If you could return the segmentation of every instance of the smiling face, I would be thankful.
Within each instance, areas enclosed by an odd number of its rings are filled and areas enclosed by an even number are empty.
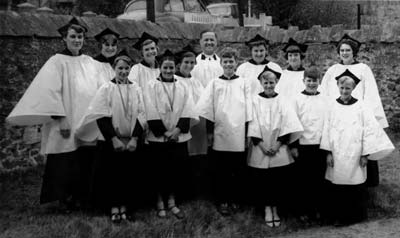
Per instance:
[[[116,63],[114,68],[116,76],[116,79],[121,82],[125,82],[128,80],[128,76],[130,72],[131,67],[129,65],[126,61],[122,60],[118,60]]]
[[[152,64],[155,62],[157,54],[157,47],[155,42],[152,41],[148,44],[143,45],[142,50],[142,54],[144,59],[147,63]]]
[[[339,50],[339,54],[340,58],[343,62],[344,64],[348,64],[353,62],[354,56],[353,51],[350,45],[344,43],[340,46]]]
[[[161,64],[160,70],[161,74],[164,79],[173,79],[173,78],[175,71],[175,62],[171,60],[164,60]]]
[[[350,99],[351,98],[351,94],[355,87],[355,84],[353,79],[349,77],[345,76],[339,79],[338,80],[338,86],[340,94],[340,98],[344,101],[346,101]]]
[[[101,54],[107,58],[114,57],[117,52],[117,40],[115,36],[113,35],[105,35],[103,38],[101,46]]]
[[[215,33],[213,32],[206,32],[204,33],[203,33],[201,38],[200,41],[200,45],[203,52],[207,55],[212,55],[214,54],[217,47],[217,38]]]
[[[267,54],[267,50],[264,44],[260,44],[262,45],[253,46],[251,49],[251,54],[252,58],[257,64],[261,64],[264,60],[265,59]]]
[[[70,28],[67,33],[67,34],[63,39],[66,44],[67,49],[73,54],[76,55],[78,55],[83,45],[84,39],[84,34],[83,32],[79,33],[77,33],[74,29]]]
[[[190,56],[192,57],[184,57],[181,62],[180,65],[179,69],[182,74],[186,76],[190,75],[190,73],[193,69],[196,63],[196,59],[195,56]]]
[[[308,92],[313,94],[317,93],[317,91],[319,84],[319,79],[307,77],[304,78],[305,90]]]
[[[276,93],[275,92],[274,90],[277,82],[277,78],[275,74],[269,71],[265,71],[260,77],[260,83],[264,90],[264,93],[268,96],[272,96]]]
[[[234,56],[230,57],[222,57],[221,60],[221,65],[223,69],[225,75],[230,77],[230,76],[234,75],[237,66],[237,62]]]
[[[287,55],[288,62],[291,67],[296,69],[300,67],[301,65],[301,56],[300,52],[288,52]]]

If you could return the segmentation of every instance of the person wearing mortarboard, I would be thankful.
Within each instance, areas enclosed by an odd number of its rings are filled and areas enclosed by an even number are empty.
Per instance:
[[[329,199],[327,206],[331,208],[330,216],[336,225],[347,225],[361,221],[367,217],[366,200],[366,182],[368,174],[366,165],[369,161],[382,159],[393,151],[394,147],[390,140],[375,117],[370,107],[360,99],[354,97],[353,90],[363,82],[360,78],[347,69],[339,75],[336,75],[335,78],[340,96],[328,106],[328,113],[324,123],[321,141],[320,148],[328,152],[327,161],[327,168],[325,176],[331,183],[328,195]]]
[[[200,33],[200,46],[202,51],[196,58],[196,65],[193,70],[192,74],[196,79],[201,81],[203,87],[206,87],[211,80],[218,77],[223,74],[223,70],[220,63],[220,59],[216,52],[218,44],[218,40],[217,35],[214,31],[210,30],[205,30]]]
[[[277,64],[268,60],[267,58],[268,54],[268,49],[269,41],[260,35],[258,34],[246,42],[246,44],[249,48],[251,52],[251,59],[248,61],[240,65],[237,69],[237,74],[242,77],[246,79],[249,83],[251,87],[252,95],[256,95],[264,90],[260,85],[259,81],[257,80],[257,76],[261,73],[265,66],[267,66],[272,69],[282,74],[282,68]]]
[[[102,31],[94,36],[94,37],[99,44],[101,52],[93,58],[99,62],[100,62],[99,67],[99,75],[103,78],[104,82],[108,82],[110,80],[114,78],[115,74],[114,70],[112,66],[116,57],[118,49],[118,44],[119,34],[109,28],[107,28]]]
[[[131,71],[128,77],[130,81],[134,81],[142,88],[143,94],[147,94],[147,87],[149,82],[156,79],[160,73],[158,63],[156,59],[159,50],[157,45],[158,43],[158,39],[151,35],[146,32],[143,32],[140,38],[133,46],[136,50],[140,52],[143,58],[141,62],[132,66]]]
[[[78,147],[89,145],[93,142],[85,143],[75,137],[76,128],[91,100],[102,83],[98,78],[97,72],[96,61],[92,58],[81,53],[87,28],[74,17],[64,26],[57,29],[65,43],[65,49],[51,57],[42,67],[22,97],[7,118],[7,122],[16,125],[24,126],[31,125],[43,125],[42,130],[41,153],[47,155],[40,199],[40,204],[58,200],[65,211],[69,211],[75,200],[86,202],[85,194],[82,190],[86,189],[87,181],[82,183],[80,175],[86,164],[90,165],[90,159],[82,161],[79,154]],[[92,124],[85,132],[87,138],[94,139],[96,125]]]
[[[352,92],[352,96],[363,101],[370,106],[375,116],[382,128],[386,128],[389,126],[383,108],[376,80],[371,69],[367,64],[359,62],[356,60],[361,44],[360,42],[346,34],[345,34],[337,45],[337,52],[340,58],[340,62],[335,64],[328,69],[323,78],[321,84],[321,92],[329,98],[336,99],[339,95],[339,91],[337,90],[337,86],[335,76],[341,74],[347,69],[359,78],[360,82]],[[377,186],[379,183],[379,168],[376,161],[372,161],[367,165],[368,171],[368,175],[367,182],[369,186]]]
[[[113,65],[115,72],[115,77],[102,85],[91,102],[89,107],[78,129],[78,133],[93,122],[97,123],[99,130],[99,134],[97,146],[99,151],[94,169],[92,194],[93,193],[95,208],[107,209],[110,214],[111,221],[116,222],[133,219],[132,213],[133,209],[137,209],[135,202],[143,195],[140,186],[142,178],[138,176],[141,169],[139,154],[137,153],[138,139],[141,135],[146,122],[144,112],[144,105],[141,90],[137,83],[128,80],[130,69],[133,62],[124,49],[116,55]]]
[[[267,226],[274,227],[280,226],[281,222],[278,211],[278,209],[285,208],[294,201],[289,202],[290,192],[293,187],[293,182],[291,173],[294,161],[290,153],[289,147],[291,143],[297,140],[303,131],[303,128],[297,116],[292,107],[287,105],[286,98],[275,92],[275,87],[281,78],[281,73],[265,66],[257,78],[264,91],[253,97],[252,103],[253,119],[249,124],[247,135],[251,140],[247,162],[249,169],[250,178],[248,186],[251,187],[253,201],[257,207],[263,208],[264,212],[264,218]]]
[[[299,43],[292,38],[289,38],[288,42],[282,50],[285,55],[285,57],[289,64],[288,68],[283,71],[281,78],[276,86],[276,92],[283,96],[287,98],[292,99],[303,91],[305,88],[303,80],[304,78],[304,70],[302,62],[305,57],[305,53],[307,49],[307,45]]]
[[[160,75],[155,79],[148,82],[148,90],[144,97],[146,117],[149,129],[146,138],[149,144],[149,152],[155,181],[154,185],[157,193],[157,216],[163,218],[167,216],[166,208],[176,217],[180,219],[184,218],[184,214],[178,207],[176,203],[175,198],[180,190],[183,175],[182,166],[186,162],[188,154],[188,142],[191,138],[190,129],[190,125],[198,122],[198,117],[194,110],[194,103],[188,88],[182,81],[175,78],[175,64],[176,60],[175,56],[168,48],[163,54],[158,57],[158,62],[160,66]],[[164,201],[168,201],[166,205]]]
[[[190,157],[187,170],[190,171],[187,191],[190,190],[189,197],[193,197],[203,196],[209,194],[211,190],[209,189],[211,184],[207,184],[206,181],[210,181],[210,179],[206,177],[207,173],[207,165],[206,157],[208,149],[207,133],[206,128],[206,121],[204,118],[200,118],[200,122],[196,125],[191,126],[190,132],[192,136],[191,140],[188,141],[188,153]],[[176,77],[178,81],[180,81],[187,86],[195,104],[197,103],[204,89],[204,88],[200,81],[194,77],[191,73],[196,63],[196,55],[194,50],[190,44],[181,49],[181,51],[176,54],[177,62],[177,68]]]

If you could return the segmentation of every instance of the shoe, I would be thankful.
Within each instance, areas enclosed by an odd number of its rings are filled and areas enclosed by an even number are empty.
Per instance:
[[[271,209],[271,207],[267,206],[265,208],[265,215],[264,219],[266,223],[266,225],[272,228],[273,226],[274,228],[274,224],[273,215]]]
[[[221,203],[218,209],[219,213],[223,216],[227,216],[231,215],[230,211],[229,210],[228,204],[227,203],[223,203],[222,205]]]
[[[276,207],[272,207],[272,214],[274,227],[279,227],[281,223],[281,221],[279,217],[277,212],[277,208]]]
[[[279,219],[274,219],[273,222],[274,227],[279,227],[281,223],[281,220]]]
[[[111,213],[111,214],[110,218],[112,223],[116,224],[121,222],[121,218],[120,213]]]
[[[157,212],[157,217],[162,218],[166,218],[167,214],[165,209],[158,209]]]
[[[120,220],[125,221],[134,222],[135,220],[134,216],[130,215],[127,214],[125,210],[124,212],[120,212],[119,214],[120,216]]]
[[[171,206],[173,207],[169,207],[169,209],[175,217],[179,219],[183,219],[185,217],[183,212],[176,206]]]

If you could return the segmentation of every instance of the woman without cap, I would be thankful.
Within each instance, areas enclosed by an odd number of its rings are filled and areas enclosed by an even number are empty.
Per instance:
[[[80,182],[81,166],[82,168],[78,147],[88,145],[75,137],[76,127],[87,109],[89,103],[103,82],[99,80],[96,63],[92,58],[81,53],[85,35],[87,29],[74,17],[69,23],[58,29],[65,43],[65,49],[53,56],[45,63],[7,119],[10,124],[25,126],[43,124],[42,130],[41,153],[47,156],[40,199],[40,203],[46,203],[58,200],[65,211],[70,211],[75,200],[84,199],[83,188],[86,184]],[[91,133],[96,133],[96,124],[91,124],[84,133],[90,137]]]

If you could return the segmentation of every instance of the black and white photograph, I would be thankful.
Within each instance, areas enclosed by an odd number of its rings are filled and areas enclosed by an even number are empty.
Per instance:
[[[78,0],[0,0],[0,238],[262,238],[400,238],[400,0]]]

